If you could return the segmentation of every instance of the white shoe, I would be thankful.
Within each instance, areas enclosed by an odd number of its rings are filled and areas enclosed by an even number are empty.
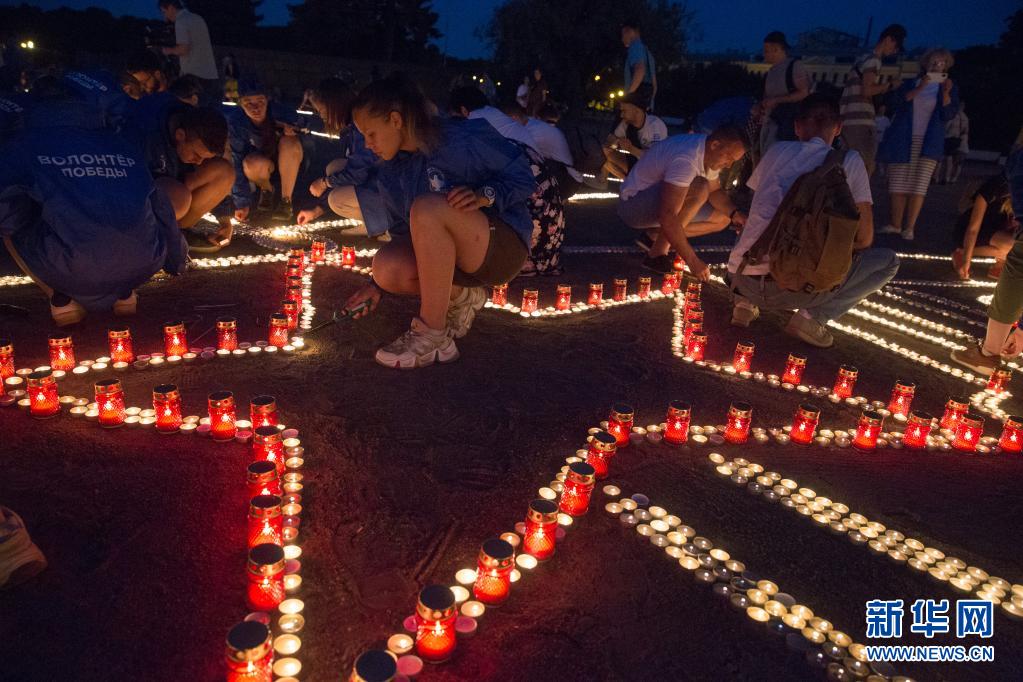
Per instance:
[[[76,324],[86,317],[86,309],[74,300],[71,300],[69,304],[62,306],[55,306],[51,303],[50,307],[51,311],[51,316],[58,327],[62,327]]]
[[[890,223],[884,226],[877,229],[876,232],[879,234],[900,234],[901,230]]]
[[[47,567],[47,560],[35,544],[33,544],[21,518],[11,510],[5,507],[0,507],[0,588],[17,585],[33,577]]]
[[[453,338],[463,338],[472,326],[475,316],[484,306],[487,300],[486,291],[481,287],[464,287],[460,295],[451,301],[447,314],[447,324]]]
[[[134,290],[128,298],[116,300],[113,306],[113,314],[116,316],[128,316],[136,314],[138,296]]]
[[[411,369],[427,366],[435,362],[446,363],[459,359],[459,352],[447,329],[435,330],[428,327],[417,317],[412,320],[410,330],[391,343],[379,349],[374,357],[379,364],[392,368]]]
[[[909,241],[913,241],[915,237],[914,230],[906,230],[901,232],[901,236],[903,240]]]

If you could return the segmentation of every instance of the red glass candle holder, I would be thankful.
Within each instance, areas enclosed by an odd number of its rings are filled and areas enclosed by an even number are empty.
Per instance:
[[[61,334],[54,334],[49,337],[49,347],[50,367],[52,370],[69,371],[73,370],[76,365],[75,354],[71,335]]]
[[[1005,419],[1002,433],[999,442],[999,447],[1003,452],[1018,453],[1023,449],[1023,417],[1015,416],[1010,416]]]
[[[552,557],[556,549],[557,519],[557,505],[548,500],[539,499],[531,502],[528,508],[523,539],[524,552],[534,557],[539,561],[544,561]]]
[[[14,357],[14,350],[13,345],[8,339],[0,339],[0,395],[4,392],[5,383],[7,379],[15,375],[16,371]]]
[[[94,383],[94,395],[99,413],[98,422],[103,428],[115,428],[123,425],[126,415],[126,408],[123,389],[119,379],[107,379]]]
[[[473,593],[476,599],[491,607],[499,606],[505,602],[510,594],[511,584],[511,572],[514,566],[514,549],[511,544],[501,538],[491,538],[483,542],[478,556],[477,575],[473,588]]]
[[[299,276],[289,276],[285,282],[285,289],[286,291],[293,288],[302,288],[302,278]]]
[[[281,496],[282,492],[279,474],[274,463],[269,461],[256,461],[249,464],[246,471],[246,483],[250,499],[263,495]]]
[[[701,331],[693,331],[689,336],[685,344],[685,349],[686,357],[696,361],[700,361],[704,360],[705,352],[708,339],[707,335]]]
[[[691,404],[680,401],[670,401],[666,417],[664,439],[668,442],[674,444],[682,444],[687,442],[690,424],[691,414]]]
[[[675,274],[665,274],[663,277],[660,289],[661,293],[665,295],[669,295],[673,293],[675,289]]]
[[[281,312],[286,316],[287,320],[288,330],[293,331],[297,329],[299,320],[299,309],[298,304],[290,300],[282,300],[280,304]]]
[[[289,323],[287,315],[282,312],[271,314],[268,332],[268,344],[279,348],[289,344]]]
[[[134,361],[135,357],[133,346],[133,342],[130,330],[127,326],[108,329],[109,356],[112,362],[121,362],[130,363]]]
[[[691,297],[695,296],[697,299],[700,297],[702,290],[702,283],[697,281],[692,281],[687,284],[686,291],[686,296]]]
[[[594,468],[596,479],[605,479],[608,474],[609,464],[617,449],[616,437],[609,432],[601,430],[593,434],[585,460],[589,464]]]
[[[391,682],[397,676],[397,664],[396,657],[388,651],[382,650],[370,650],[361,654],[356,660],[347,682]]]
[[[244,621],[232,627],[227,636],[226,656],[227,682],[272,682],[273,678],[272,668],[273,662],[272,633],[268,626],[258,621]]]
[[[356,266],[356,250],[354,246],[343,246],[341,250],[342,266]]]
[[[755,346],[754,342],[750,340],[738,341],[733,358],[733,368],[738,372],[750,372],[752,359],[754,354]]]
[[[576,462],[569,465],[569,469],[559,503],[559,511],[574,517],[583,515],[587,512],[595,482],[595,473],[592,466],[583,462]]]
[[[304,265],[305,257],[306,255],[304,249],[297,247],[293,247],[289,252],[289,260],[293,259],[297,259],[300,265]]]
[[[913,449],[922,449],[927,447],[927,440],[932,428],[933,417],[928,413],[920,411],[913,411],[909,416],[906,428],[903,435],[903,445],[908,448]]]
[[[283,475],[285,468],[285,452],[280,430],[275,426],[261,426],[254,429],[252,443],[252,462],[265,461],[272,462],[277,469],[279,475]]]
[[[648,298],[651,290],[651,277],[638,277],[637,295],[642,299]]]
[[[325,260],[326,246],[325,241],[317,240],[312,242],[310,249],[310,261],[313,263],[321,263]]]
[[[794,416],[792,427],[790,433],[791,442],[802,445],[810,444],[813,440],[815,432],[819,422],[820,410],[817,406],[807,403],[802,403],[798,407]]]
[[[495,306],[503,306],[507,304],[507,296],[508,284],[501,284],[492,287],[491,294],[491,303]]]
[[[701,305],[699,301],[694,301],[686,310],[684,319],[687,326],[691,324],[697,323],[702,325],[704,321],[704,313]]]
[[[856,432],[852,442],[854,448],[864,451],[872,451],[876,448],[878,436],[880,434],[883,422],[883,416],[877,412],[872,410],[864,410],[862,413],[858,423]]]
[[[1001,366],[995,368],[990,377],[986,389],[991,392],[996,393],[1001,393],[1005,391],[1007,383],[1011,380],[1012,370],[1006,366]]]
[[[247,605],[254,611],[273,612],[285,597],[284,574],[286,564],[283,548],[277,544],[264,543],[252,547],[248,552],[247,575],[248,579],[247,594]]]
[[[294,302],[297,304],[299,312],[301,312],[303,304],[302,290],[301,286],[291,286],[286,289],[285,298]]]
[[[54,416],[60,412],[60,407],[56,380],[50,370],[34,371],[27,376],[27,396],[30,401],[30,415],[35,418],[40,419]]]
[[[747,440],[751,424],[752,408],[750,404],[743,402],[733,402],[730,406],[728,412],[725,431],[723,435],[724,439],[731,443],[743,443]]]
[[[703,325],[702,321],[691,321],[686,324],[683,333],[683,342],[687,345],[691,337],[695,334],[703,334]]]
[[[600,305],[603,300],[603,283],[590,283],[588,289],[587,305]]]
[[[685,272],[686,266],[685,261],[681,255],[682,254],[677,254],[673,262],[673,270],[679,273]]]
[[[283,525],[282,500],[279,495],[256,495],[250,499],[247,526],[247,545],[250,549],[258,545],[266,543],[283,546]]]
[[[838,371],[833,389],[833,393],[841,398],[848,398],[852,396],[858,375],[858,369],[850,365],[841,365]]]
[[[701,299],[699,294],[695,294],[691,295],[687,292],[683,307],[683,318],[688,314],[689,310],[693,308],[702,309]]]
[[[253,428],[268,426],[275,426],[279,424],[279,418],[275,397],[268,395],[261,395],[253,397],[250,401],[250,418]]]
[[[163,384],[155,387],[153,391],[153,408],[155,412],[157,431],[161,433],[173,433],[178,431],[182,423],[181,398],[177,386],[172,384]]]
[[[180,321],[174,321],[164,324],[164,337],[165,353],[168,357],[173,356],[180,356],[188,351],[188,345],[185,324]]]
[[[228,391],[221,391],[208,394],[208,410],[210,421],[210,434],[213,439],[219,441],[228,441],[234,439],[237,433],[236,420],[236,408],[233,394]]]
[[[618,447],[626,447],[629,443],[629,437],[633,426],[634,416],[634,411],[631,405],[621,403],[616,403],[612,407],[608,420],[608,426],[607,430],[616,440]]]
[[[627,279],[621,278],[615,278],[613,284],[613,300],[617,302],[625,301],[627,297],[627,292],[628,284]]]
[[[237,320],[233,317],[221,317],[216,320],[217,340],[217,349],[231,351],[238,349]]]
[[[968,398],[950,396],[947,401],[945,407],[940,423],[942,429],[954,430],[960,418],[969,411],[969,402]]]
[[[539,295],[538,290],[532,289],[524,289],[523,294],[521,312],[530,314],[538,310],[538,299]]]
[[[291,277],[302,277],[303,265],[301,260],[293,257],[290,257],[288,261],[285,273],[285,284],[287,285]]]
[[[556,292],[556,298],[555,309],[559,311],[569,310],[571,307],[571,285],[562,285],[558,284]]]
[[[908,416],[915,391],[915,383],[898,379],[893,388],[888,406],[888,410],[894,415]]]
[[[419,657],[428,662],[437,663],[448,659],[454,651],[456,644],[456,634],[455,623],[457,615],[454,595],[449,587],[442,585],[428,585],[422,589],[419,595],[415,616],[416,624],[416,652]]]
[[[792,353],[788,357],[781,379],[782,382],[797,385],[801,383],[807,360],[806,356],[798,354]]]
[[[983,430],[984,418],[978,414],[968,413],[960,417],[955,428],[953,441],[952,445],[956,450],[964,452],[975,452],[978,443],[983,434]]]

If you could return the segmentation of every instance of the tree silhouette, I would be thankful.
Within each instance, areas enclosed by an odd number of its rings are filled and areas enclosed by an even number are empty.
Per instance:
[[[203,17],[207,24],[213,44],[234,46],[253,45],[258,25],[262,18],[257,11],[263,0],[186,0],[189,10]]]
[[[300,4],[288,6],[291,14],[290,28],[294,36],[301,36],[301,49],[312,53],[338,55],[391,62],[397,61],[414,62],[439,57],[439,50],[430,42],[441,36],[435,26],[438,17],[429,0],[306,0]]]

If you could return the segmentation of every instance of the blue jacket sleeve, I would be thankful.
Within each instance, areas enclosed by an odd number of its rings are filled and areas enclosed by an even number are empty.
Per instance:
[[[497,134],[480,136],[472,147],[489,174],[488,178],[475,189],[479,191],[494,190],[494,209],[500,214],[513,204],[524,204],[536,190],[536,182],[525,153],[515,144]]]
[[[951,120],[955,117],[959,110],[960,105],[959,101],[958,86],[953,83],[950,93],[950,104],[940,107],[940,121],[947,122]],[[942,101],[943,97],[939,91],[939,103]]]
[[[236,209],[249,208],[252,203],[252,194],[248,180],[245,176],[243,165],[244,159],[249,152],[249,143],[244,121],[239,121],[237,115],[228,118],[229,124],[229,145],[235,173],[235,181],[232,188],[232,199]]]

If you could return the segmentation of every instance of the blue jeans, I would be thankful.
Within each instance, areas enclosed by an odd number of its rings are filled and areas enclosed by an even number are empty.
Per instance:
[[[806,310],[814,319],[823,324],[840,317],[869,295],[879,290],[889,282],[898,271],[899,259],[893,250],[880,248],[869,248],[854,254],[851,268],[844,281],[836,288],[830,291],[817,293],[795,292],[781,289],[770,276],[731,274],[733,290],[754,305],[766,310]]]

